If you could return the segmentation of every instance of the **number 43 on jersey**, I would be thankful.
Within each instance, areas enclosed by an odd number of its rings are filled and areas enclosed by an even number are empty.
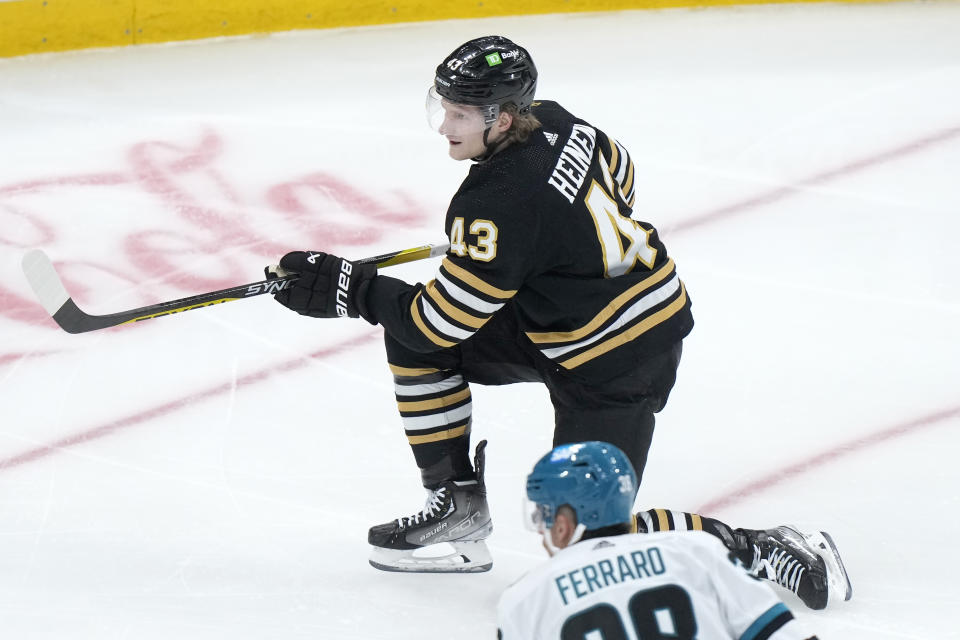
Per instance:
[[[633,220],[620,214],[617,204],[594,179],[583,202],[593,219],[601,248],[606,277],[615,277],[632,271],[638,261],[652,270],[656,257],[656,251],[649,243],[650,230],[645,229]],[[498,228],[491,220],[477,219],[471,222],[469,229],[465,229],[464,217],[454,217],[450,231],[450,250],[460,257],[468,256],[473,260],[488,262],[494,259],[497,254]],[[466,233],[476,237],[476,244],[467,244],[465,237]]]
[[[494,259],[497,253],[498,228],[491,220],[477,219],[470,223],[469,234],[477,236],[477,241],[475,245],[467,245],[464,239],[465,231],[464,217],[455,217],[452,222],[450,233],[450,251],[461,257],[469,256],[473,260],[488,262]]]

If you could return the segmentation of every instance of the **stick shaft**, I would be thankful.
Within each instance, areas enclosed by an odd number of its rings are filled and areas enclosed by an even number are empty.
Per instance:
[[[23,262],[23,270],[31,286],[43,305],[61,328],[70,333],[81,333],[144,320],[269,293],[274,294],[288,287],[299,276],[295,274],[275,279],[265,280],[109,314],[101,315],[90,315],[80,309],[66,291],[48,256],[42,250],[34,250],[25,255]],[[375,264],[381,268],[428,258],[445,254],[448,244],[430,244],[361,259],[355,262],[363,264]]]

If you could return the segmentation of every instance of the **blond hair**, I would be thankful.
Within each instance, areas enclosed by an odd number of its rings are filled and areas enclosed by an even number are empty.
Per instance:
[[[501,111],[512,115],[512,124],[505,134],[506,138],[512,143],[523,143],[527,141],[532,133],[541,126],[541,123],[535,115],[529,110],[522,114],[519,111],[516,105],[512,103],[508,103],[502,106]]]

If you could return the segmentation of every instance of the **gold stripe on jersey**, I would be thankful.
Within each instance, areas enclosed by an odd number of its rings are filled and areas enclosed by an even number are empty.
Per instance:
[[[700,515],[690,513],[690,517],[692,525],[692,529],[694,530],[703,531],[702,519]]]
[[[410,445],[417,445],[453,439],[465,435],[468,431],[469,423],[461,426],[430,434],[413,436],[408,434],[407,438]]]
[[[488,296],[504,301],[509,299],[517,293],[517,290],[504,290],[494,286],[486,282],[474,274],[455,264],[448,258],[444,258],[441,264],[442,268],[455,279]]]
[[[430,327],[442,338],[451,340],[458,342],[468,339],[475,333],[476,329],[466,329],[454,322],[438,310],[431,301],[428,296],[420,296],[419,301],[419,307],[424,321]]]
[[[444,348],[453,347],[456,343],[443,339],[431,330],[427,325],[421,315],[419,307],[422,291],[416,294],[411,304],[411,314],[414,322],[423,335],[436,345]]]
[[[615,139],[608,137],[611,150],[611,157],[606,169],[617,183],[621,196],[628,207],[633,208],[635,201],[635,192],[634,188],[635,168],[628,152]]]
[[[597,154],[597,157],[602,169],[601,173],[607,187],[606,192],[611,195],[616,193],[616,189],[614,185],[613,176],[611,166],[608,162],[601,149],[601,152]],[[617,154],[615,145],[612,146],[613,150],[611,162],[615,160]],[[605,248],[602,242],[601,245],[601,250],[605,252]]]
[[[614,141],[620,152],[620,160],[616,169],[615,175],[614,177],[621,186],[625,183],[625,178],[628,168],[632,163],[626,149],[616,141]]]
[[[455,306],[448,300],[443,295],[438,289],[436,285],[436,280],[431,280],[424,289],[432,301],[447,315],[457,321],[467,326],[478,329],[484,325],[489,320],[489,316],[481,318],[470,314]]]
[[[586,324],[579,328],[568,332],[527,332],[526,334],[534,344],[541,344],[577,341],[594,332],[622,309],[629,302],[636,298],[639,294],[663,281],[674,272],[674,263],[671,257],[663,266],[644,280],[638,283],[618,296],[607,305]]]
[[[394,375],[404,377],[414,377],[439,373],[440,369],[430,368],[410,368],[402,367],[391,364],[388,363],[389,369]]]
[[[669,522],[669,517],[667,512],[663,509],[654,509],[655,513],[657,517],[657,531],[667,531],[671,529]]]
[[[413,401],[403,401],[397,402],[398,407],[401,412],[409,412],[424,411],[449,407],[471,397],[470,388],[466,388],[449,395],[427,400]]]
[[[627,174],[621,189],[625,199],[627,199],[631,191],[633,185],[634,173],[634,165],[631,160],[628,165],[628,169]]]
[[[606,353],[636,338],[650,329],[665,321],[684,308],[687,302],[685,287],[681,281],[680,286],[680,296],[672,303],[641,321],[625,331],[600,343],[592,348],[574,357],[558,362],[567,369],[574,368],[590,360]]]
[[[503,290],[488,283],[466,269],[455,264],[447,258],[442,261],[440,275],[415,295],[410,307],[412,319],[419,330],[430,342],[444,348],[451,347],[473,335],[507,300],[516,294],[516,290]]]
[[[607,164],[607,170],[611,176],[615,175],[617,169],[619,165],[619,151],[617,143],[615,139],[607,135],[606,138],[611,150],[609,162]]]

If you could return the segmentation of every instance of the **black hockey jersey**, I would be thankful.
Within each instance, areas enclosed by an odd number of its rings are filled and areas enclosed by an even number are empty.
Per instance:
[[[566,370],[598,365],[609,370],[663,351],[688,334],[693,326],[689,296],[653,225],[632,218],[635,195],[634,167],[626,149],[615,140],[551,101],[534,102],[533,112],[543,124],[526,143],[511,145],[486,161],[473,165],[449,206],[445,224],[451,247],[432,281],[414,286],[381,275],[372,282],[367,299],[368,311],[397,340],[415,351],[430,351],[453,346],[469,338],[506,304],[512,304],[524,332],[539,352]]]

